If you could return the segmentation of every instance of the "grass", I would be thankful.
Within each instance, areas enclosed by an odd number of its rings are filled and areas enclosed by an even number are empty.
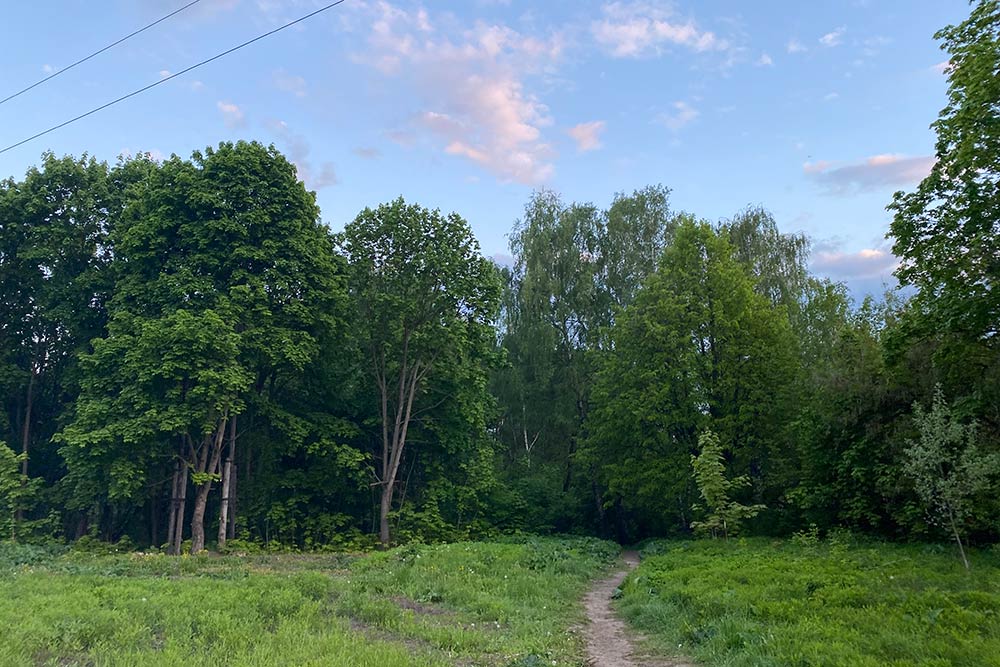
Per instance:
[[[176,558],[153,554],[93,555],[0,544],[0,666],[29,665],[340,665],[362,666],[524,665],[582,666],[582,641],[573,626],[582,619],[579,599],[589,582],[617,556],[616,546],[596,540],[531,538],[519,541],[405,547],[364,557],[339,555],[276,555]]]
[[[618,610],[662,652],[686,654],[713,667],[987,667],[1000,665],[1000,555],[991,550],[973,554],[971,574],[966,572],[953,552],[937,545],[901,545],[808,539],[778,542],[764,539],[652,543],[643,551],[644,561],[625,583]]]

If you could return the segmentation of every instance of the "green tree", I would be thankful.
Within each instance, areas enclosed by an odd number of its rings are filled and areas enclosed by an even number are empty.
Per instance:
[[[259,423],[267,418],[269,401],[287,379],[300,373],[319,353],[319,340],[337,324],[337,306],[344,293],[331,235],[319,221],[315,199],[297,178],[295,168],[273,147],[241,142],[195,153],[189,162],[174,156],[137,183],[121,221],[113,231],[115,288],[107,337],[94,343],[74,421],[65,430],[63,451],[69,465],[75,504],[82,509],[103,498],[132,503],[143,501],[146,484],[160,492],[149,476],[165,466],[172,479],[167,537],[171,552],[178,552],[182,540],[189,477],[195,491],[190,521],[193,553],[205,547],[205,517],[212,484],[220,480],[226,490],[238,439],[235,418],[255,406]],[[231,520],[227,494],[220,506],[220,529]]]
[[[669,189],[652,185],[629,194],[618,193],[606,211],[588,203],[565,204],[554,192],[539,192],[533,196],[511,234],[511,250],[516,261],[508,277],[501,322],[501,342],[508,364],[492,379],[500,409],[498,435],[507,446],[509,470],[516,486],[533,499],[528,504],[540,527],[564,531],[584,528],[596,515],[602,532],[607,532],[606,507],[591,469],[575,474],[575,455],[583,438],[597,354],[610,343],[606,338],[617,309],[630,303],[672,239],[674,218],[669,209]],[[523,468],[530,463],[530,474]]]
[[[935,322],[928,325],[995,341],[1000,329],[1000,173],[1000,0],[977,0],[970,17],[959,25],[947,27],[935,34],[950,57],[947,71],[949,83],[948,103],[932,126],[937,135],[935,162],[930,173],[912,193],[897,192],[889,209],[894,213],[889,235],[894,239],[893,252],[903,260],[896,274],[902,284],[916,286],[920,307]]]
[[[772,214],[762,207],[752,205],[722,223],[720,231],[727,237],[733,249],[733,256],[743,264],[753,279],[755,290],[776,305],[781,305],[788,309],[790,316],[797,315],[807,291],[809,240],[802,234],[782,234]]]
[[[486,400],[485,367],[496,340],[493,324],[499,304],[501,285],[495,265],[483,257],[466,221],[454,213],[446,215],[398,200],[363,211],[343,231],[338,242],[348,261],[348,284],[355,311],[353,321],[375,389],[380,434],[375,461],[376,481],[381,488],[379,514],[379,539],[384,546],[391,542],[389,518],[412,425],[432,423],[439,408],[462,406],[465,412],[480,413]],[[441,388],[438,379],[461,376],[476,390],[462,395]]]
[[[86,156],[79,159],[44,154],[41,167],[29,169],[23,181],[8,180],[0,185],[0,347],[0,383],[3,387],[8,441],[19,443],[22,479],[28,480],[30,471],[54,483],[61,472],[61,465],[49,443],[59,417],[74,389],[77,353],[103,331],[107,288],[105,268],[110,257],[106,234],[120,207],[122,191],[112,182],[107,165]]]
[[[743,521],[751,519],[765,509],[764,505],[743,505],[730,498],[730,491],[748,486],[751,482],[747,476],[738,476],[731,479],[726,477],[724,453],[720,440],[710,429],[700,435],[698,440],[699,454],[691,457],[694,479],[705,506],[694,505],[692,509],[697,512],[704,510],[707,514],[704,520],[692,522],[691,527],[696,533],[711,535],[714,539],[721,534],[725,539],[738,533]]]
[[[918,438],[910,442],[905,452],[904,469],[911,478],[932,522],[948,530],[956,541],[965,569],[970,568],[963,544],[962,536],[972,509],[973,500],[989,487],[991,479],[1000,465],[1000,457],[994,452],[985,452],[978,441],[978,428],[976,423],[963,424],[952,411],[945,399],[941,387],[936,387],[929,411],[916,402],[913,407],[913,420],[918,432]]]
[[[9,535],[12,541],[17,541],[17,525],[16,514],[23,505],[22,497],[26,489],[20,470],[24,454],[17,454],[0,440],[0,535]]]
[[[597,465],[607,489],[632,510],[639,531],[645,535],[675,528],[687,531],[693,490],[688,457],[695,452],[697,434],[711,424],[731,446],[733,469],[751,476],[757,486],[752,492],[759,496],[770,472],[769,454],[781,437],[786,397],[795,370],[787,315],[753,291],[753,284],[741,265],[733,258],[730,244],[707,224],[686,220],[677,229],[674,242],[665,252],[658,269],[634,301],[616,320],[611,338],[615,345],[606,354],[593,391],[594,404],[588,423],[587,460]]]

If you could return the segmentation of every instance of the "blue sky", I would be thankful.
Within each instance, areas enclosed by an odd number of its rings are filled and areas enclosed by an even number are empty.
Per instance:
[[[122,152],[189,155],[193,149],[240,137],[276,143],[298,166],[300,175],[317,194],[326,223],[338,230],[362,208],[400,195],[424,205],[457,211],[470,221],[487,256],[506,253],[506,236],[534,188],[552,188],[568,199],[607,204],[615,193],[659,182],[673,189],[673,207],[714,221],[730,216],[751,203],[770,208],[784,231],[803,231],[815,240],[813,270],[849,284],[856,293],[878,291],[895,264],[884,239],[892,191],[912,187],[930,168],[934,137],[929,126],[945,103],[944,56],[931,36],[936,30],[969,14],[966,0],[689,1],[479,0],[432,2],[349,0],[335,9],[103,112],[0,156],[0,177],[21,176],[44,150],[113,160]],[[0,108],[0,142],[5,146],[326,4],[326,0],[203,0],[198,5]],[[60,0],[54,3],[10,3],[1,26],[0,98],[184,4],[187,0]]]

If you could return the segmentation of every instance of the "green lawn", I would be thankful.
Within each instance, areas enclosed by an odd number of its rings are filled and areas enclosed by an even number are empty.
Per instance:
[[[582,665],[582,642],[575,626],[582,620],[579,600],[589,583],[616,558],[617,546],[596,540],[532,538],[521,542],[464,543],[436,546],[411,546],[363,557],[327,556],[171,557],[135,554],[97,556],[74,553],[52,556],[31,548],[0,544],[0,665],[226,665],[257,666],[286,665],[414,666],[473,665]]]
[[[625,583],[618,609],[663,652],[685,653],[711,667],[918,667],[986,667],[1000,665],[1000,554],[993,550],[972,554],[973,571],[967,574],[951,548],[934,545],[903,546],[879,543],[856,544],[846,539],[835,542],[747,540],[652,543],[643,551],[644,561]]]

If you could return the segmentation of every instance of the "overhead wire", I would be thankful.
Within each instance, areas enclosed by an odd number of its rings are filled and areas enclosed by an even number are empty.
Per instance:
[[[36,82],[0,100],[1,105],[37,87],[75,67],[151,28],[198,3],[203,0],[193,0],[151,23],[144,26],[108,45],[56,71]]]
[[[71,124],[109,107],[135,96],[193,70],[203,66],[290,27],[346,2],[346,0],[336,0],[297,19],[291,21],[213,56],[113,100],[8,146],[0,150],[0,155],[40,137]]]

